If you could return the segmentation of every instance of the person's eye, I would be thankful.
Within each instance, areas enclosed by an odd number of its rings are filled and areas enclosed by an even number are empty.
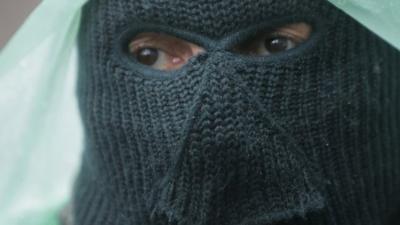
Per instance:
[[[259,54],[266,55],[274,54],[292,49],[296,47],[299,43],[299,41],[287,35],[283,34],[276,33],[268,37],[262,42],[257,50]]]
[[[130,42],[129,49],[131,53],[138,63],[151,67],[158,70],[173,70],[178,69],[185,65],[189,59],[203,51],[201,47],[188,42],[166,34],[156,33],[152,33],[142,33],[138,35]]]
[[[295,23],[270,31],[261,33],[239,45],[234,48],[234,51],[238,52],[242,54],[260,56],[271,55],[287,51],[291,49],[295,48],[302,43],[308,40],[311,34],[311,26],[305,23]]]
[[[133,51],[134,56],[139,63],[148,66],[161,70],[166,70],[173,69],[179,67],[184,61],[184,59],[179,57],[180,56],[174,56],[163,50],[155,47],[143,47]]]

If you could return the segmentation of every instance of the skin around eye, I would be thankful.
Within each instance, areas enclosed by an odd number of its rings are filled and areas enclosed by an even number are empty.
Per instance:
[[[175,70],[180,68],[187,63],[188,60],[194,56],[199,54],[204,51],[204,49],[192,43],[186,41],[163,33],[146,32],[138,35],[131,41],[129,45],[129,49],[130,53],[134,56],[138,63],[151,67],[158,70]]]
[[[276,54],[282,52],[287,51],[296,47],[302,43],[308,40],[311,35],[312,30],[311,26],[305,23],[293,23],[267,32],[263,32],[248,40],[234,47],[234,51],[242,54],[256,56],[266,56]]]
[[[175,70],[180,68],[186,64],[189,59],[205,51],[202,47],[181,39],[163,33],[149,32],[145,32],[139,34],[133,38],[129,45],[129,51],[134,57],[138,63],[151,67],[158,70]],[[248,40],[234,47],[233,51],[247,55],[260,56],[271,55],[290,50],[296,47],[302,43],[308,40],[311,34],[312,30],[311,26],[305,23],[293,23],[267,32],[263,32]]]

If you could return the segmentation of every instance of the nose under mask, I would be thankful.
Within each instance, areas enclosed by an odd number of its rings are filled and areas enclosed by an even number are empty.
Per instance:
[[[75,184],[71,215],[74,225],[278,225],[286,224],[353,225],[394,225],[400,209],[400,168],[399,121],[400,53],[395,49],[326,1],[273,1],[227,0],[215,2],[205,1],[164,0],[122,1],[99,0],[89,2],[84,9],[79,40],[80,62],[78,98],[86,136],[81,169]],[[172,71],[160,71],[139,64],[128,56],[126,40],[141,32],[159,32],[168,34],[202,46],[206,51],[189,60],[182,68]],[[292,22],[307,22],[312,28],[312,33],[308,40],[291,50],[270,56],[248,56],[232,51],[232,47],[247,39],[256,32]]]

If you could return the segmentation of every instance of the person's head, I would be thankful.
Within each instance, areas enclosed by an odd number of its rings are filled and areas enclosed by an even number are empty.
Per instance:
[[[169,225],[267,225],[272,224],[367,225],[389,225],[389,217],[398,209],[400,201],[400,145],[397,139],[400,129],[399,119],[400,53],[363,26],[324,0],[221,0],[217,1],[203,0],[92,0],[84,8],[79,40],[80,48],[79,101],[86,134],[86,145],[80,174],[75,186],[73,207],[76,225],[98,224]]]

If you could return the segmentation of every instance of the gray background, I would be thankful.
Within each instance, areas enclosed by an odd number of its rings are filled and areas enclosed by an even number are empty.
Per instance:
[[[0,0],[0,49],[2,49],[5,44],[23,22],[25,19],[31,12],[34,8],[41,0]]]

